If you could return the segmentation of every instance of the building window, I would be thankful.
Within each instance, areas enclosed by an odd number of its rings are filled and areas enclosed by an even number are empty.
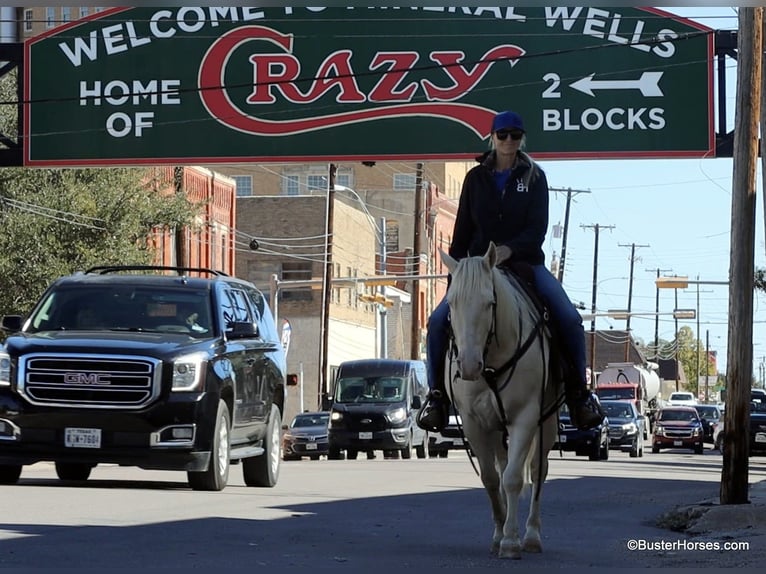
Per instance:
[[[284,178],[285,191],[286,195],[299,195],[300,191],[300,180],[299,176],[295,175],[289,175]]]
[[[69,7],[62,7],[61,10],[61,20],[65,23],[71,21],[71,8]]]
[[[281,281],[301,280],[310,280],[312,277],[312,263],[309,261],[291,261],[282,263]],[[290,288],[285,288],[281,290],[281,301],[311,301],[313,297],[311,286],[306,287]]]
[[[253,195],[252,180],[252,176],[239,176],[235,175],[233,178],[236,184],[236,197],[247,197]]]
[[[338,173],[340,174],[336,174],[336,184],[351,188],[351,179],[350,174],[342,174]]]
[[[24,11],[24,31],[29,32],[33,31],[33,27],[34,19],[33,10],[28,9]]]
[[[88,17],[89,9],[88,7],[81,7],[83,6],[79,7],[79,14],[80,18]]]
[[[326,191],[328,186],[327,179],[325,176],[319,175],[307,175],[307,186],[309,191]]]
[[[104,7],[95,7],[94,9],[94,13],[98,13],[104,10]]]
[[[55,25],[55,7],[46,7],[46,28],[53,28]]]
[[[416,183],[416,174],[409,174],[399,173],[393,175],[393,189],[396,191],[414,191]]]

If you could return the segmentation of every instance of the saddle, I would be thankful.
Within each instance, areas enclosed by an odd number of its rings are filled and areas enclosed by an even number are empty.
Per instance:
[[[551,318],[549,310],[538,292],[535,281],[533,267],[526,262],[514,261],[507,261],[497,266],[511,281],[515,279],[516,283],[520,285],[544,320],[545,327],[550,337],[551,347],[551,358],[550,363],[551,373],[556,373],[561,381],[580,378],[576,375],[574,366],[565,349],[562,337]]]

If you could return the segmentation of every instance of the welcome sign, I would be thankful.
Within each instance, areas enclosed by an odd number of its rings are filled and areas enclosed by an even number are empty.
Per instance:
[[[443,160],[471,158],[485,147],[492,118],[497,111],[514,108],[525,118],[531,147],[540,158],[697,157],[713,154],[712,89],[713,30],[653,9],[565,7],[268,8],[238,7],[114,8],[28,40],[25,46],[25,166],[262,161]]]

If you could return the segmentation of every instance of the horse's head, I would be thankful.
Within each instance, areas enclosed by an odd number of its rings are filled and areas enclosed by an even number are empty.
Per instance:
[[[484,354],[490,337],[494,328],[496,299],[493,278],[493,268],[496,262],[496,251],[494,243],[490,243],[488,250],[483,257],[466,257],[458,262],[446,253],[441,252],[442,259],[452,275],[452,279],[447,295],[447,301],[450,309],[451,325],[457,348],[457,362],[461,378],[468,380],[477,380],[481,375],[484,368]]]

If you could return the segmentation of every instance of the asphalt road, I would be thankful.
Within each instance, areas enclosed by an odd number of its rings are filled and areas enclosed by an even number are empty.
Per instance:
[[[283,463],[279,484],[273,489],[245,488],[239,467],[233,467],[229,486],[220,494],[189,491],[183,473],[149,471],[100,465],[83,485],[73,486],[58,482],[52,465],[43,463],[26,468],[18,485],[1,487],[0,567],[144,568],[151,567],[249,568],[259,565],[273,567],[345,567],[376,570],[406,567],[455,567],[528,568],[657,566],[688,567],[761,565],[766,557],[766,537],[763,532],[745,532],[718,542],[749,541],[750,551],[693,551],[679,547],[680,541],[716,541],[714,537],[693,538],[656,527],[655,521],[666,509],[718,496],[721,456],[708,448],[703,456],[671,451],[630,459],[627,454],[612,451],[609,461],[592,462],[568,453],[551,455],[551,473],[543,494],[543,554],[525,556],[519,561],[500,560],[489,554],[491,527],[489,506],[484,492],[464,453],[452,453],[448,459],[404,460],[308,461]],[[751,483],[766,479],[766,457],[751,459]],[[628,546],[632,539],[639,544],[676,544],[676,548],[629,551]]]

